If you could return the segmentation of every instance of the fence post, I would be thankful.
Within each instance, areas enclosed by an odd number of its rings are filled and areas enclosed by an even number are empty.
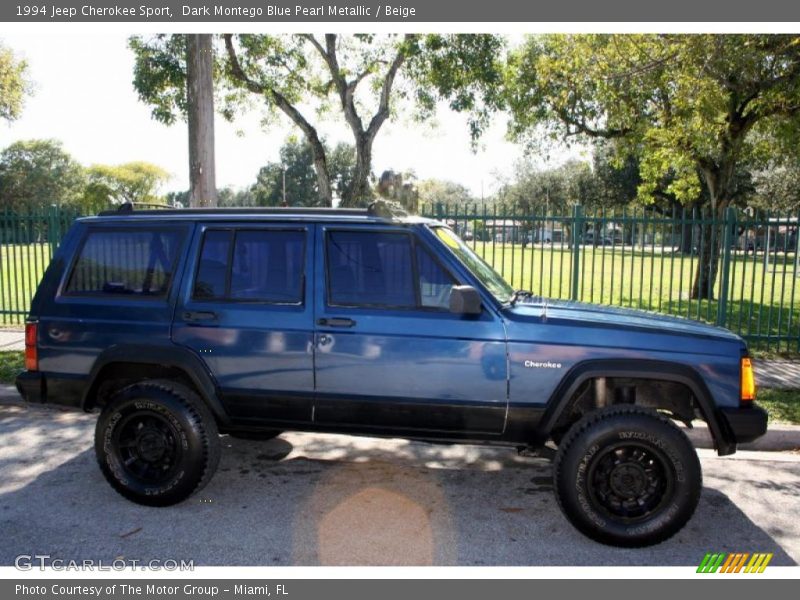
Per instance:
[[[55,204],[51,204],[48,210],[48,242],[50,246],[50,257],[54,256],[58,243],[60,227],[59,216],[59,207]]]
[[[722,266],[720,278],[719,294],[717,308],[716,324],[723,327],[726,325],[727,315],[727,303],[729,292],[729,280],[731,264],[731,246],[733,242],[733,236],[736,226],[736,210],[732,207],[727,207],[724,214],[723,225],[723,239]]]
[[[583,207],[580,205],[574,205],[572,219],[572,258],[571,281],[571,300],[579,300],[580,266],[580,245],[582,240],[583,218]]]

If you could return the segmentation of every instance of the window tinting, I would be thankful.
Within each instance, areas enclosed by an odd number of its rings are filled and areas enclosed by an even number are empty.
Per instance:
[[[232,231],[208,231],[204,236],[201,256],[194,288],[194,297],[202,299],[223,298],[226,294],[226,287],[230,244],[232,236]]]
[[[92,295],[120,295],[156,297],[164,297],[168,291],[182,236],[180,232],[175,230],[130,231],[126,230],[95,230],[88,234],[67,285],[67,294]]]
[[[417,263],[418,267],[421,306],[426,307],[449,309],[450,294],[455,281],[434,259],[429,252],[417,244]]]
[[[327,253],[329,284],[329,302],[334,305],[372,305],[396,307],[416,307],[416,302],[410,237],[405,234],[393,233],[338,231],[329,233],[327,237]]]
[[[301,231],[262,230],[218,231],[212,230],[205,234],[194,290],[194,297],[201,299],[225,299],[259,301],[277,303],[302,303],[304,263],[305,234]],[[233,253],[229,252],[233,243]]]

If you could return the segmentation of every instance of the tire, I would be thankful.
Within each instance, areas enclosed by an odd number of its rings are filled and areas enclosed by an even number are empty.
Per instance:
[[[640,547],[660,543],[677,533],[691,518],[698,503],[702,487],[701,468],[697,454],[687,436],[670,421],[655,411],[629,405],[609,407],[592,412],[573,425],[561,441],[554,463],[554,488],[560,508],[574,526],[591,539],[609,545],[627,547]]]
[[[231,437],[238,439],[257,441],[269,441],[282,434],[284,432],[280,430],[260,430],[256,431],[232,431],[227,434]]]
[[[103,409],[98,419],[95,434],[95,450],[98,463],[105,478],[118,493],[131,501],[148,506],[167,506],[179,503],[204,487],[212,477],[219,463],[221,448],[216,422],[207,407],[194,391],[182,384],[166,380],[147,380],[126,387],[115,394]]]

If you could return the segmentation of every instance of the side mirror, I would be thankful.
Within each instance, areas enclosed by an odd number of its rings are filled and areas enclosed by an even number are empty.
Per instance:
[[[452,286],[449,302],[449,309],[451,313],[466,315],[477,315],[481,314],[482,310],[480,295],[474,287],[466,285]]]

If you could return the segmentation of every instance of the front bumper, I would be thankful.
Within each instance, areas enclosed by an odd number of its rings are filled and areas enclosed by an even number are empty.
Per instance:
[[[765,434],[767,430],[767,424],[768,416],[766,411],[755,404],[749,407],[735,408],[724,407],[719,409],[722,425],[725,428],[726,432],[735,443],[744,443],[751,442]]]

